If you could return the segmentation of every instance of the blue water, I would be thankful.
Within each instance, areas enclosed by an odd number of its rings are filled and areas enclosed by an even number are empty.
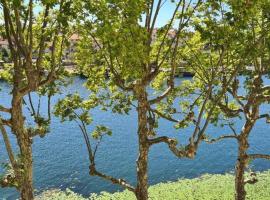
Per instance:
[[[44,138],[35,138],[33,143],[34,161],[34,183],[37,193],[49,189],[59,188],[63,190],[67,188],[86,196],[94,192],[107,191],[111,192],[121,190],[119,186],[114,186],[101,178],[89,176],[88,171],[89,162],[86,147],[77,125],[73,122],[60,123],[59,119],[53,117],[51,128],[51,132]],[[149,178],[150,184],[154,184],[167,181],[173,181],[183,177],[193,178],[206,173],[222,173],[231,172],[234,168],[236,157],[235,149],[237,148],[235,140],[225,140],[216,144],[202,144],[194,160],[182,159],[177,158],[162,144],[153,146],[150,153],[149,170]],[[106,138],[102,143],[97,155],[96,165],[99,170],[116,177],[123,178],[134,184],[136,181],[136,168],[135,163],[137,155],[137,138],[136,134],[137,126],[136,121],[137,117],[135,111],[131,111],[129,115],[119,115],[108,112],[103,112],[97,109],[91,111],[94,121],[88,130],[93,130],[94,126],[101,123],[110,127],[113,131],[113,136]],[[250,151],[256,153],[270,153],[270,126],[260,119],[252,131],[250,139]],[[178,138],[180,144],[185,144],[189,135],[192,131],[192,127],[182,130],[175,130],[172,123],[161,120],[160,123],[159,133]],[[84,96],[88,95],[87,91],[82,85],[84,80],[76,77],[73,84],[62,90],[63,94],[53,97],[52,104],[56,103],[58,99],[69,93],[78,92]],[[6,83],[0,81],[0,103],[6,106],[10,106],[10,86]],[[270,161],[256,160],[251,165],[252,169],[259,171],[270,169]],[[18,194],[14,189],[0,189],[0,199],[16,199]],[[209,134],[217,135],[229,133],[229,130],[210,126],[206,132]],[[5,162],[7,159],[2,137],[0,137],[0,162]],[[42,109],[45,113],[46,107],[46,102],[42,102]],[[240,120],[237,124],[237,129],[240,130],[242,124]],[[269,106],[264,106],[261,111],[265,111],[269,110]],[[15,144],[15,139],[12,137],[11,143]]]

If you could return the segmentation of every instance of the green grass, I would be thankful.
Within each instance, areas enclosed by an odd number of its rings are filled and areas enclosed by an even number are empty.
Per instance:
[[[234,200],[234,179],[233,175],[229,174],[223,175],[207,175],[202,176],[198,178],[190,179],[182,179],[175,182],[160,183],[149,188],[149,192],[150,200]],[[76,194],[69,190],[65,191],[47,191],[37,199],[40,200],[83,200],[87,199],[96,200],[135,200],[134,196],[131,192],[127,191],[112,193],[103,192],[99,195],[93,194],[88,198],[84,198],[81,196]],[[255,185],[246,185],[247,193],[247,199],[252,200],[270,200],[270,171],[265,171],[267,172],[258,173],[257,176],[259,180]]]

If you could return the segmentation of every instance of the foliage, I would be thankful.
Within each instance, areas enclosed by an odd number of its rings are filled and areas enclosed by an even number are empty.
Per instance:
[[[64,191],[56,190],[52,190],[44,192],[39,196],[38,196],[34,199],[39,200],[48,200],[46,199],[55,200],[82,200],[86,199],[82,197],[82,196],[75,193],[68,189],[67,190],[63,192]]]
[[[11,64],[7,64],[5,63],[1,71],[0,72],[0,79],[3,80],[4,80],[10,83],[12,82],[12,78],[13,68]]]
[[[155,23],[158,18],[159,10],[163,5],[162,1],[117,1],[103,0],[92,2],[86,0],[82,15],[88,16],[78,23],[79,32],[82,38],[76,57],[80,70],[88,77],[86,87],[90,90],[92,99],[104,110],[110,109],[114,112],[127,114],[133,105],[136,109],[138,116],[138,125],[139,157],[137,163],[137,170],[138,180],[137,187],[132,187],[124,181],[99,173],[94,170],[90,174],[103,177],[136,193],[138,199],[147,199],[147,157],[150,147],[155,144],[166,143],[172,152],[179,158],[183,157],[194,158],[199,145],[204,138],[208,124],[212,123],[218,126],[220,110],[217,106],[225,92],[227,87],[237,74],[232,61],[226,64],[225,70],[222,66],[225,59],[229,60],[237,56],[235,52],[239,43],[234,43],[238,38],[236,31],[239,24],[231,27],[216,15],[217,10],[221,8],[212,1],[190,1],[190,4],[185,1],[163,2],[175,5],[175,10],[171,15],[169,22],[160,28],[156,28]],[[184,128],[194,124],[194,130],[189,139],[189,143],[186,147],[178,146],[176,139],[160,136],[156,129],[161,118],[174,122],[177,129]],[[177,84],[175,78],[179,67],[195,73],[193,80]],[[69,109],[58,109],[58,115],[63,118],[69,116],[69,120],[75,119],[77,114],[65,113]],[[91,164],[90,169],[96,166],[89,150]],[[73,104],[77,105],[76,98]],[[175,105],[179,98],[180,103]],[[156,37],[152,37],[155,31]],[[153,94],[148,93],[149,89]]]
[[[234,200],[233,174],[217,175],[211,175],[207,174],[198,178],[190,179],[181,179],[175,182],[161,183],[149,187],[150,198],[156,200],[174,200],[178,199],[195,200]],[[135,200],[134,196],[131,192],[125,191],[111,194],[111,193],[104,192],[99,195],[92,194],[91,198],[84,198],[81,196],[70,191],[62,192],[64,191],[46,191],[47,195],[41,195],[37,200],[45,200],[49,199],[56,200],[81,200],[85,199],[98,200]],[[269,196],[270,171],[266,171],[257,174],[259,181],[257,184],[253,185],[247,187],[247,193],[248,191],[247,200],[268,200]]]

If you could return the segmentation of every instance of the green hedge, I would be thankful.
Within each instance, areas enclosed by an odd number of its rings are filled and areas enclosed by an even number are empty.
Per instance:
[[[233,200],[234,194],[234,179],[233,175],[229,174],[223,175],[207,175],[202,176],[198,178],[190,179],[182,179],[175,182],[161,183],[151,186],[149,189],[150,200]],[[93,194],[88,198],[84,198],[81,196],[76,194],[69,190],[65,191],[57,191],[48,191],[39,196],[37,200],[83,200],[87,199],[96,200],[135,200],[134,196],[131,192],[127,191],[119,192],[111,194],[112,193],[103,192],[99,195]],[[257,176],[259,180],[255,185],[247,185],[247,199],[252,200],[270,200],[270,170],[262,173],[258,173]]]

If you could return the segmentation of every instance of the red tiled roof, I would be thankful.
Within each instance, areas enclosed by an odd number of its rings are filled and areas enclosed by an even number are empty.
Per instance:
[[[80,38],[81,37],[77,34],[72,34],[70,38],[68,39],[71,40],[79,40]]]

